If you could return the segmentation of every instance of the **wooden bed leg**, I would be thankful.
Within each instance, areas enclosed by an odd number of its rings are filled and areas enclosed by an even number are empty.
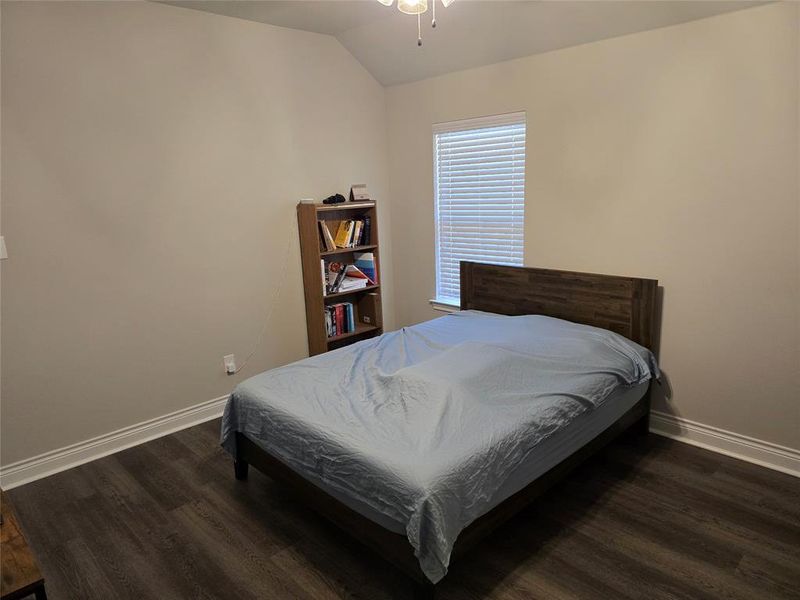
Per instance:
[[[249,463],[243,460],[239,459],[234,461],[235,478],[238,480],[243,481],[247,480],[248,474]]]
[[[435,591],[436,589],[435,584],[429,582],[421,583],[415,580],[413,583],[414,589],[413,600],[435,600]]]

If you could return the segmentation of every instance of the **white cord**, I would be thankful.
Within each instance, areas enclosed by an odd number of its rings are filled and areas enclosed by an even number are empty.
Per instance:
[[[274,289],[270,304],[263,327],[252,350],[242,363],[232,374],[237,374],[244,369],[263,343],[273,311],[278,299],[281,290],[284,284],[288,267],[288,261],[297,226],[295,215],[292,214],[289,231],[279,283]]]

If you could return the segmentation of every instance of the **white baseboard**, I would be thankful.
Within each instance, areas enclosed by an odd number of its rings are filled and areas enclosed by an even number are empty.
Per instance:
[[[201,423],[221,416],[228,397],[227,395],[134,425],[127,427],[75,444],[7,465],[0,468],[0,488],[10,489],[151,440]]]
[[[800,450],[790,448],[774,444],[657,411],[651,411],[650,431],[654,433],[709,450],[794,476],[800,478]]]

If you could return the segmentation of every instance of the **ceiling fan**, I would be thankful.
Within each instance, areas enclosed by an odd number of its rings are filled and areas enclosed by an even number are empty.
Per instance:
[[[417,16],[418,24],[418,38],[417,42],[418,46],[422,46],[421,27],[421,15],[427,11],[428,7],[428,0],[398,0],[397,5],[399,10],[404,13]],[[432,7],[432,28],[436,27],[436,0],[430,0]],[[386,6],[391,6],[395,0],[377,0],[382,4]],[[451,5],[456,0],[440,0],[445,8]]]

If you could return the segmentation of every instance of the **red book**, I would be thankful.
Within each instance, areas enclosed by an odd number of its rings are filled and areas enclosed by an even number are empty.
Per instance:
[[[341,304],[337,304],[335,307],[335,315],[337,327],[337,333],[342,334],[347,332],[346,329],[344,315],[344,306]]]

